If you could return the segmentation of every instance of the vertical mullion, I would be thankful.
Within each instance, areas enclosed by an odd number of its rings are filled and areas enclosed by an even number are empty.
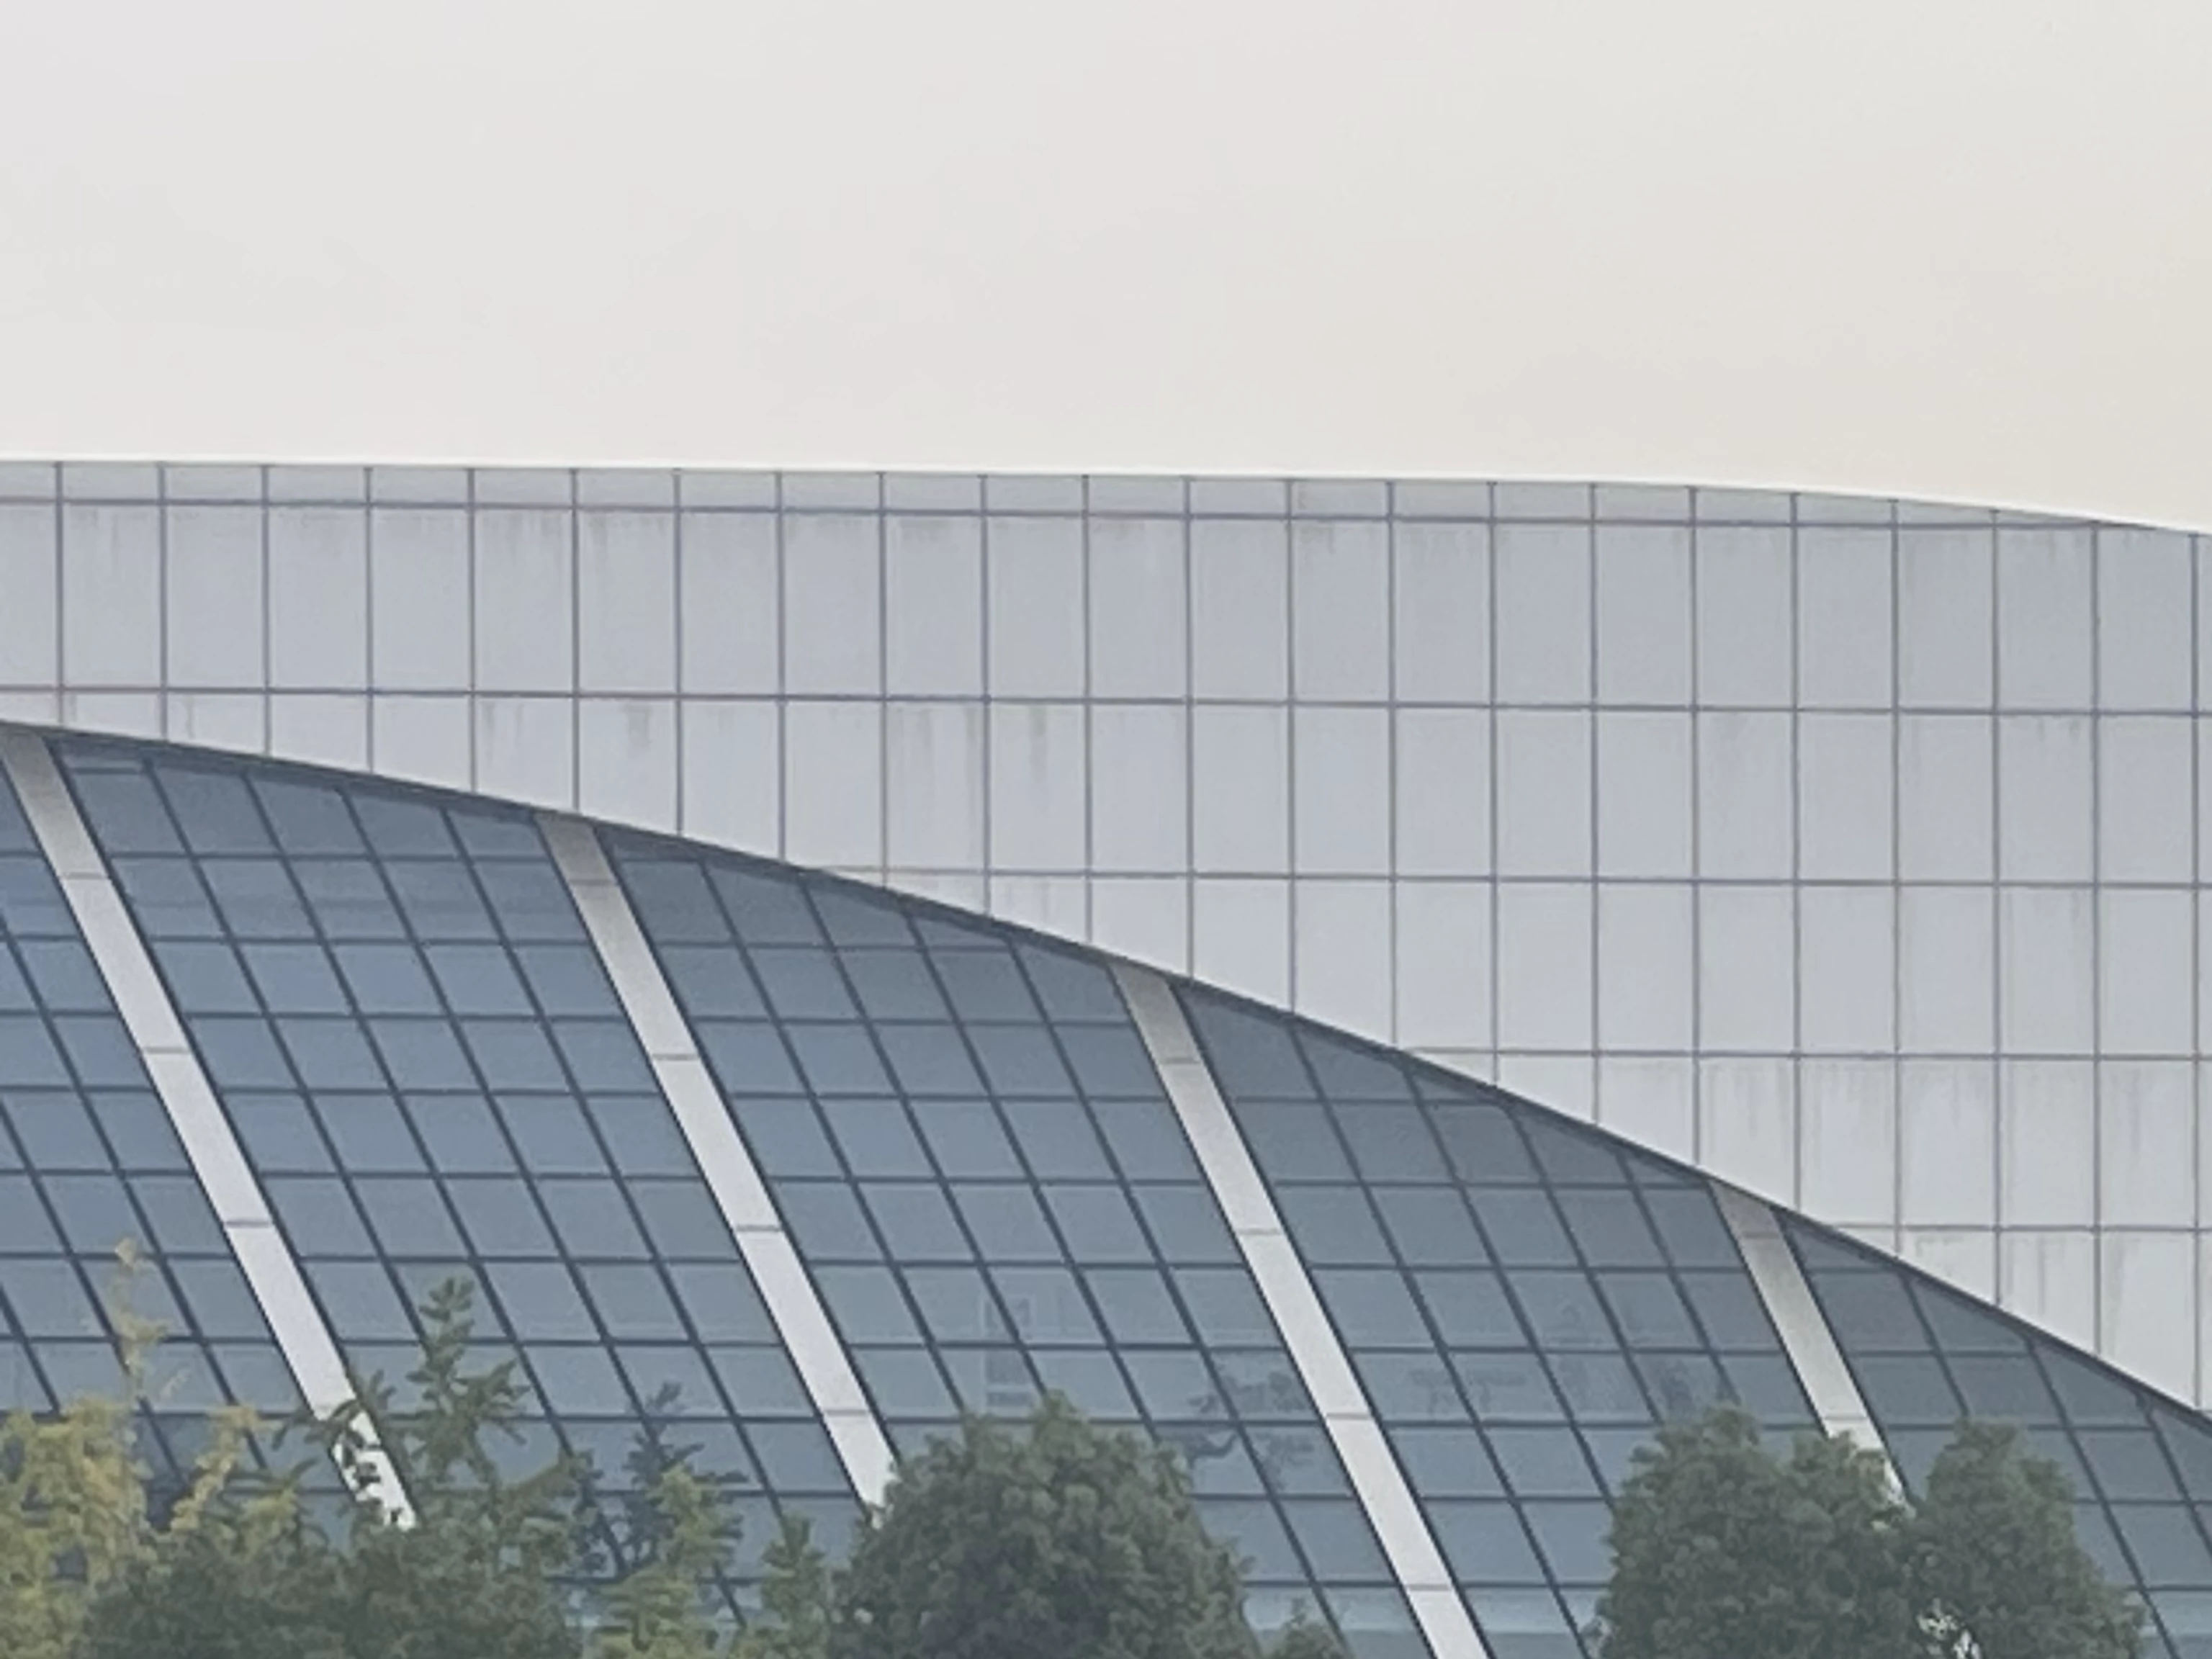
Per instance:
[[[1310,1396],[1314,1400],[1366,1516],[1436,1659],[1490,1659],[1426,1519],[1388,1443],[1355,1370],[1192,1030],[1186,1013],[1168,981],[1142,969],[1115,964],[1123,996],[1171,1104]]]
[[[892,1451],[835,1325],[716,1087],[689,1024],[592,830],[578,821],[548,817],[539,820],[546,842],[624,1012],[817,1414],[821,1419],[856,1493],[869,1505],[881,1501],[892,1474]]]

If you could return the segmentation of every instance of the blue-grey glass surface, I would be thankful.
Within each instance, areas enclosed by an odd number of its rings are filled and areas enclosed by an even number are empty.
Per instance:
[[[858,1513],[848,1481],[617,999],[532,817],[518,810],[265,767],[73,742],[57,745],[72,788],[331,1329],[355,1369],[398,1384],[418,1357],[422,1300],[447,1280],[471,1287],[480,1361],[515,1360],[530,1394],[523,1436],[501,1454],[532,1466],[559,1446],[589,1458],[604,1490],[626,1491],[641,1436],[736,1484],[743,1536],[733,1583],[748,1583],[781,1510],[805,1514],[833,1544]]]
[[[615,868],[894,1444],[907,1451],[954,1426],[961,1413],[1019,1415],[1055,1389],[1099,1420],[1142,1425],[1185,1453],[1206,1522],[1249,1559],[1255,1622],[1273,1623],[1300,1599],[1323,1604],[1364,1654],[1425,1652],[1391,1573],[1178,1123],[1109,973],[1079,954],[853,887],[639,836],[609,835]]]
[[[2154,1618],[2154,1643],[2185,1659],[2212,1654],[2212,1427],[2196,1413],[2015,1320],[1809,1223],[1785,1218],[1784,1228],[1907,1490],[1917,1489],[1962,1418],[2016,1423],[2032,1449],[2054,1461],[2075,1486],[2077,1537],[2114,1581],[2134,1586]]]
[[[1539,1109],[1445,1073],[1205,990],[1180,993],[1208,1062],[1495,1659],[1577,1655],[1609,1567],[1610,1498],[1658,1425],[1734,1399],[1784,1435],[1811,1425],[1810,1408],[1709,1189],[1699,1179]]]
[[[74,739],[55,744],[74,793],[328,1321],[356,1365],[394,1373],[414,1357],[414,1299],[452,1276],[477,1287],[482,1353],[517,1358],[531,1390],[532,1453],[560,1443],[595,1456],[611,1486],[647,1426],[739,1478],[754,1550],[785,1509],[842,1531],[854,1499],[528,814],[483,801],[163,749]],[[1106,969],[1085,953],[933,906],[691,845],[606,831],[615,869],[877,1409],[902,1449],[951,1428],[962,1411],[1019,1414],[1047,1388],[1183,1449],[1208,1520],[1250,1557],[1258,1623],[1316,1601],[1371,1656],[1425,1650]],[[1661,1421],[1734,1397],[1778,1435],[1810,1424],[1806,1401],[1703,1180],[1535,1106],[1237,1000],[1187,987],[1180,994],[1224,1093],[1449,1565],[1498,1659],[1574,1656],[1604,1573],[1607,1509],[1632,1452]],[[205,1405],[232,1399],[287,1409],[293,1385],[16,803],[0,782],[0,1402],[40,1408],[114,1376],[112,1326],[100,1308],[123,1242],[140,1247],[132,1299],[173,1328],[151,1449],[166,1466],[188,1455]],[[1890,1259],[1786,1221],[1808,1279],[1909,1485],[1966,1414],[2017,1420],[2076,1482],[2084,1541],[2152,1607],[2166,1651],[2212,1656],[2212,1431],[2203,1417]]]
[[[160,1339],[144,1357],[143,1447],[160,1480],[174,1480],[204,1445],[209,1409],[229,1402],[246,1403],[275,1418],[297,1410],[297,1388],[66,903],[8,781],[0,777],[0,1410],[49,1411],[75,1397],[122,1390],[121,1340]]]

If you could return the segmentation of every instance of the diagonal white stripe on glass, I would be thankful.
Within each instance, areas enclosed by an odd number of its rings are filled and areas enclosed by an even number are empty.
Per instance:
[[[1828,1433],[1847,1435],[1861,1445],[1889,1456],[1834,1336],[1771,1208],[1758,1198],[1715,1181],[1711,1190],[1790,1361],[1802,1383],[1820,1426]]]
[[[0,761],[143,1064],[307,1404],[318,1416],[329,1417],[352,1403],[354,1394],[338,1348],[271,1213],[227,1115],[211,1088],[153,963],[43,739],[28,732],[0,729]],[[389,1460],[363,1422],[375,1497],[404,1522],[412,1510]]]
[[[681,1129],[858,1496],[871,1506],[881,1503],[893,1468],[892,1449],[860,1386],[854,1368],[767,1194],[766,1188],[702,1058],[696,1040],[592,830],[580,822],[546,816],[539,819],[547,843]]]
[[[1420,1509],[1373,1414],[1369,1401],[1199,1048],[1183,1011],[1166,981],[1146,969],[1120,963],[1114,967],[1127,1003],[1171,1103],[1305,1385],[1436,1659],[1488,1659],[1487,1652]]]

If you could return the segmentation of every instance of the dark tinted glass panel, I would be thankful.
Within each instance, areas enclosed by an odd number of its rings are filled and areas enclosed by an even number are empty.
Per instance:
[[[1606,1575],[1607,1488],[1660,1422],[1735,1397],[1787,1430],[1810,1415],[1732,1239],[1705,1188],[1540,1108],[1411,1061],[1193,988],[1182,990],[1185,1010],[1378,1416],[1428,1507],[1448,1560],[1482,1615],[1492,1651],[1579,1653],[1559,1596],[1590,1595]],[[1740,1381],[1722,1368],[1724,1354],[1776,1362]],[[1534,1599],[1486,1601],[1477,1587],[1530,1585]]]
[[[1328,1592],[1371,1589],[1380,1554],[1356,1507],[1290,1510],[1293,1498],[1349,1492],[1341,1468],[1233,1242],[1110,975],[1091,962],[891,899],[641,837],[608,836],[612,861],[665,974],[696,1023],[708,1062],[896,1443],[908,1447],[951,1428],[961,1409],[1020,1413],[1050,1388],[1109,1420],[1139,1422],[1187,1452],[1200,1492],[1238,1499],[1234,1522],[1256,1558],[1255,1595],[1325,1605]],[[1294,1045],[1277,1036],[1275,1060],[1299,1066]],[[1409,1214],[1403,1224],[1442,1237],[1437,1224]],[[1302,1124],[1325,1110],[1306,1094]],[[1398,1317],[1413,1316],[1400,1281]]]
[[[357,1363],[404,1364],[418,1297],[451,1277],[478,1286],[485,1349],[520,1358],[541,1436],[617,1466],[638,1430],[670,1422],[747,1485],[746,1577],[778,1509],[842,1527],[851,1508],[839,1468],[528,813],[248,765],[72,741],[67,774],[319,1300]],[[1224,1222],[1109,971],[1076,954],[923,905],[724,854],[626,835],[605,838],[618,876],[894,1440],[911,1447],[967,1411],[1022,1413],[1048,1388],[1183,1448],[1212,1517],[1255,1559],[1255,1608],[1328,1607],[1365,1654],[1420,1651],[1332,1447]],[[1811,1413],[1704,1181],[1503,1092],[1218,995],[1186,989],[1183,1005],[1281,1215],[1496,1654],[1571,1653],[1602,1575],[1605,1502],[1657,1423],[1733,1398],[1783,1432]],[[112,1372],[99,1301],[114,1238],[148,1244],[138,1303],[191,1334],[173,1362],[177,1401],[281,1395],[283,1378],[248,1291],[12,799],[0,804],[0,1392],[41,1401]],[[1808,1276],[1908,1483],[1921,1480],[1961,1411],[2018,1422],[2079,1487],[2083,1541],[2149,1593],[2171,1637],[2212,1590],[2212,1436],[2197,1419],[1980,1305],[1838,1239],[1794,1229]]]
[[[586,939],[564,884],[529,816],[487,803],[445,803],[382,785],[293,781],[254,766],[72,743],[60,753],[96,842],[136,862],[128,902],[144,931],[161,934],[195,887],[209,896],[185,943],[162,945],[157,960],[286,1234],[348,1358],[367,1369],[404,1370],[423,1296],[448,1279],[472,1285],[483,1351],[518,1357],[532,1401],[530,1431],[593,1457],[615,1490],[637,1437],[674,1420],[771,1508],[851,1503],[837,1463],[781,1441],[771,1456],[758,1441],[764,1425],[796,1410],[785,1360],[739,1257]],[[77,1232],[111,1230],[122,1218],[120,1187],[68,1193],[52,1213]],[[152,1194],[139,1206],[152,1231],[187,1230],[187,1218]],[[198,1285],[195,1297],[238,1315],[216,1288]]]
[[[2020,1426],[2027,1452],[2051,1461],[2075,1492],[2075,1535],[2112,1578],[2137,1589],[2154,1613],[2149,1651],[2194,1652],[2193,1604],[2172,1595],[2212,1593],[2212,1558],[2201,1509],[2188,1502],[2212,1474],[2212,1433],[2198,1418],[2028,1327],[1850,1241],[1792,1217],[1784,1223],[1814,1295],[1836,1332],[1846,1362],[1909,1489],[1921,1487],[1962,1414]]]
[[[163,1483],[177,1479],[196,1452],[204,1411],[234,1398],[281,1414],[299,1403],[289,1373],[54,879],[33,849],[38,845],[9,782],[0,777],[0,1395],[8,1405],[42,1410],[117,1382],[115,1310],[160,1322],[166,1333],[147,1382],[162,1409],[146,1412],[141,1446]],[[143,779],[126,772],[112,776],[117,812],[134,823],[133,836],[157,851],[176,851],[175,832]]]

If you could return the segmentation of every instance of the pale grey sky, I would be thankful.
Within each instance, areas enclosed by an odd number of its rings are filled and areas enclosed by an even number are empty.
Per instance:
[[[2011,502],[2212,526],[2212,10],[2203,0],[0,0],[0,453],[1559,475],[1817,485]]]

